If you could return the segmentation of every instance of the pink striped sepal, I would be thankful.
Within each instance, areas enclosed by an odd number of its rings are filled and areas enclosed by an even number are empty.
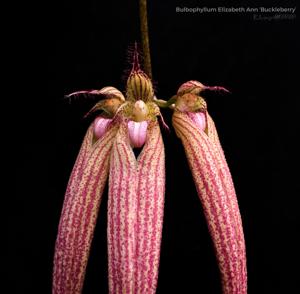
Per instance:
[[[246,258],[245,243],[241,217],[233,182],[231,176],[218,136],[214,123],[208,113],[190,113],[174,111],[172,120],[176,133],[181,140],[183,144],[199,197],[203,206],[205,215],[212,240],[213,240],[222,280],[223,294],[247,294],[247,281]],[[206,125],[205,132],[202,131]]]
[[[137,159],[134,154],[129,140],[127,124],[122,124],[116,137],[111,154],[110,165],[108,207],[108,246],[109,268],[109,293],[114,294],[155,294],[158,276],[163,219],[165,180],[164,146],[158,122],[149,122],[146,143]]]

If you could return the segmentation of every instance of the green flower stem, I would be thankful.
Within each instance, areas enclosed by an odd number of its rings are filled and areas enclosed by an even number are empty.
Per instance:
[[[144,70],[145,72],[149,77],[151,80],[152,78],[151,55],[150,54],[149,36],[148,29],[147,8],[147,0],[139,0],[140,20],[141,39],[143,52],[144,60]]]
[[[155,98],[154,101],[159,107],[164,108],[169,108],[174,109],[173,103],[174,104],[176,102],[177,98],[177,96],[175,95],[167,101],[162,99],[159,99]]]

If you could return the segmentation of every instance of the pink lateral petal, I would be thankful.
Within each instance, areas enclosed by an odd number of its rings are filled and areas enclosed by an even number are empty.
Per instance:
[[[101,138],[104,134],[108,126],[112,121],[112,119],[105,118],[101,117],[96,117],[94,121],[94,134],[97,139]]]
[[[187,112],[188,115],[199,129],[203,131],[205,130],[206,126],[206,115],[204,113],[200,112]]]

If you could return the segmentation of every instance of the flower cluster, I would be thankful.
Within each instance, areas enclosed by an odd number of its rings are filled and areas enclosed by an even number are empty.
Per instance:
[[[162,118],[151,81],[145,73],[141,70],[135,53],[133,67],[128,77],[125,97],[117,88],[107,87],[97,90],[76,92],[69,95],[87,94],[98,95],[102,98],[89,112],[102,111],[88,129],[69,180],[59,225],[54,258],[53,294],[70,294],[81,293],[94,230],[105,183],[109,178],[107,238],[108,242],[108,276],[110,293],[155,293],[157,284],[163,221],[165,182],[165,157],[163,141],[157,117]],[[214,244],[222,279],[223,290],[224,294],[245,294],[247,290],[247,280],[245,246],[241,219],[233,183],[217,133],[213,120],[208,113],[206,101],[199,95],[205,90],[227,90],[221,87],[208,87],[197,81],[190,81],[181,85],[172,99],[173,116],[172,121],[176,134],[182,141],[200,200],[203,206],[209,230]],[[136,159],[133,148],[143,148]]]

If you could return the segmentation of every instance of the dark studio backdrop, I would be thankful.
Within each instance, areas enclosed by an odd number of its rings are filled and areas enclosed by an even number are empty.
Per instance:
[[[221,85],[229,89],[231,94],[205,93],[210,114],[214,118],[236,188],[245,233],[248,263],[249,293],[299,293],[296,265],[296,244],[298,209],[295,201],[299,194],[299,180],[292,170],[295,165],[294,146],[299,133],[296,129],[299,110],[294,106],[298,95],[296,89],[296,53],[299,49],[296,39],[296,18],[254,19],[253,13],[176,13],[176,7],[296,7],[296,1],[278,1],[254,3],[246,1],[149,1],[148,12],[154,84],[158,98],[169,99],[183,82],[193,79],[208,85]],[[63,95],[82,89],[98,89],[110,85],[125,90],[124,72],[129,69],[128,50],[135,40],[140,41],[137,1],[63,1],[37,5],[33,14],[33,44],[28,72],[29,86],[40,90],[24,93],[29,103],[19,100],[25,118],[19,136],[22,141],[22,156],[16,168],[16,205],[11,214],[14,226],[9,236],[10,262],[8,268],[10,287],[9,293],[50,293],[53,255],[58,223],[68,178],[85,132],[91,120],[82,118],[97,100],[84,98],[74,100],[70,105]],[[221,293],[219,273],[203,213],[186,160],[183,148],[171,126],[171,110],[163,110],[163,115],[172,132],[163,131],[166,154],[166,181],[165,210],[159,279],[157,293]],[[106,210],[107,189],[101,206],[87,271],[83,293],[107,293]],[[260,14],[262,17],[275,15],[279,13]]]

